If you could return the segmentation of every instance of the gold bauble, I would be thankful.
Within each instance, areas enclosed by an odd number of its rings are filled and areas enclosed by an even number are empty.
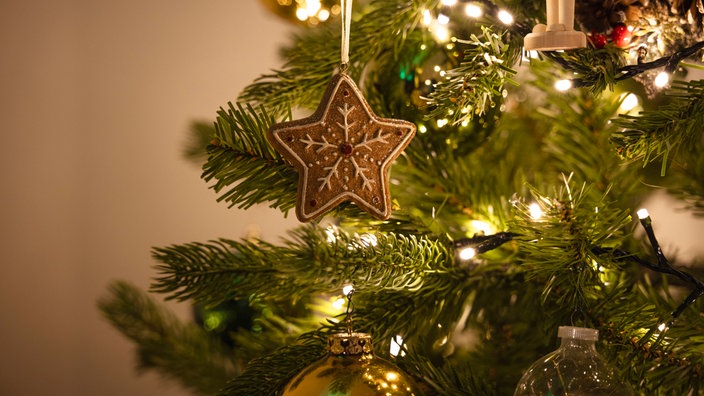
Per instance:
[[[286,385],[283,396],[378,396],[382,395],[395,396],[421,395],[417,386],[411,378],[390,362],[375,356],[373,352],[371,338],[368,334],[360,333],[332,334],[328,340],[328,354],[321,359],[311,364],[304,369]]]

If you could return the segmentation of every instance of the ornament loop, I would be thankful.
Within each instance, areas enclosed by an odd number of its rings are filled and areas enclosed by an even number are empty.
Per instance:
[[[341,48],[341,68],[349,63],[349,53],[350,31],[352,8],[352,0],[340,0],[341,10],[341,16],[342,24],[341,41],[342,39]]]

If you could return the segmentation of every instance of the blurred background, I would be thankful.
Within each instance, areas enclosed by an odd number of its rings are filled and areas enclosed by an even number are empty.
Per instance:
[[[215,202],[216,195],[200,178],[199,166],[185,160],[182,153],[188,139],[188,127],[193,120],[214,120],[216,110],[237,97],[242,88],[262,73],[281,64],[276,52],[294,28],[254,0],[152,0],[148,1],[26,0],[19,2],[0,1],[0,156],[2,237],[0,241],[0,395],[186,395],[185,390],[150,373],[136,374],[133,345],[101,318],[95,304],[112,279],[126,279],[146,290],[154,273],[150,247],[225,237],[239,238],[256,229],[265,239],[275,241],[281,231],[294,225],[295,219],[262,207],[240,212]],[[649,207],[661,243],[685,255],[702,251],[702,222],[693,222],[670,201],[657,197]],[[189,305],[170,304],[187,321],[191,317]]]
[[[257,76],[281,64],[276,54],[293,26],[271,13],[256,0],[152,0],[146,1],[28,0],[0,2],[0,151],[2,237],[0,241],[0,394],[5,396],[50,395],[183,395],[183,389],[152,374],[136,375],[133,345],[101,318],[95,304],[112,279],[125,279],[147,289],[154,274],[150,247],[225,237],[238,238],[259,227],[264,237],[275,241],[282,228],[283,215],[263,208],[240,212],[215,202],[216,195],[200,178],[199,165],[186,161],[182,154],[192,120],[214,120],[216,109],[235,99],[243,87]],[[191,307],[180,305],[173,308],[188,320]]]

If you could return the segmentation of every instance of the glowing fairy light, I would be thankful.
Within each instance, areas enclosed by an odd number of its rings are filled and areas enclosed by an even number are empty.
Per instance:
[[[445,26],[440,24],[437,24],[433,29],[433,34],[436,39],[440,42],[447,42],[450,38],[450,33],[449,29]]]
[[[459,258],[464,261],[470,260],[471,259],[476,256],[476,251],[474,248],[470,247],[464,247],[459,253]]]
[[[345,306],[346,300],[343,298],[336,298],[332,303],[332,307],[336,310],[342,310]]]
[[[400,355],[403,356],[405,355],[405,352],[403,352],[401,347],[403,344],[403,338],[399,335],[394,336],[396,337],[392,337],[390,345],[390,354],[395,357]]]
[[[471,220],[469,226],[472,229],[480,233],[482,233],[486,235],[493,234],[495,231],[491,224],[485,221],[479,220]]]
[[[305,7],[307,15],[316,15],[320,9],[321,7],[321,2],[318,0],[308,0],[306,3]]]
[[[513,17],[508,11],[504,10],[500,10],[497,15],[498,19],[503,23],[507,25],[509,25],[513,23],[514,22],[514,18]]]
[[[555,82],[554,87],[557,91],[564,92],[568,90],[572,87],[572,84],[571,80],[563,79],[564,80],[559,80]]]
[[[450,20],[449,16],[443,14],[439,14],[437,18],[437,22],[442,25],[444,25],[448,24]]]
[[[624,96],[619,109],[623,110],[621,111],[627,112],[633,110],[639,103],[638,97],[634,94],[630,93]]]
[[[317,16],[319,20],[323,22],[327,20],[329,18],[330,14],[330,12],[326,9],[322,9],[318,12]]]
[[[343,295],[348,296],[353,290],[354,292],[354,287],[351,285],[345,285],[342,290],[343,294]]]
[[[422,133],[426,133],[427,131],[427,127],[424,125],[420,125],[418,126],[418,130],[422,135]]]
[[[667,329],[667,325],[666,323],[662,323],[658,326],[658,330],[661,332],[665,331]]]
[[[442,5],[446,6],[451,7],[455,5],[456,5],[458,0],[443,0],[441,1]]]
[[[306,9],[304,8],[297,8],[296,13],[296,17],[301,21],[305,21],[308,19],[309,15]]]
[[[475,4],[468,4],[465,8],[465,13],[470,17],[474,18],[478,18],[482,16],[482,8]]]
[[[533,220],[537,220],[541,219],[544,215],[544,213],[541,208],[539,204],[535,203],[533,203],[529,205],[529,212],[530,216]]]
[[[440,128],[448,124],[450,122],[446,119],[438,119],[436,122],[438,127]]]
[[[429,26],[432,22],[432,17],[429,10],[424,10],[423,13],[422,24],[425,26]]]
[[[639,219],[645,219],[649,217],[649,214],[647,209],[643,208],[637,211],[637,215]]]
[[[657,88],[661,88],[666,87],[670,80],[670,76],[669,73],[663,71],[658,74],[654,80],[654,84]]]

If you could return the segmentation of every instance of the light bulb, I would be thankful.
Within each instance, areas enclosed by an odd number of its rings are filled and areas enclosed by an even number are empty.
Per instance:
[[[650,216],[647,209],[643,208],[644,209],[640,209],[637,211],[637,215],[639,219],[644,219]]]
[[[465,13],[470,17],[475,18],[479,18],[482,14],[482,8],[474,4],[468,4],[465,8]]]
[[[538,220],[543,217],[544,214],[540,206],[536,203],[532,203],[529,207],[529,211],[530,215],[533,220]]]
[[[476,251],[474,248],[470,247],[466,247],[459,252],[459,258],[464,261],[469,260],[474,257],[476,256]]]
[[[513,17],[508,11],[504,10],[500,10],[497,15],[498,19],[503,23],[507,25],[509,25],[513,23],[514,22],[514,18]]]
[[[441,1],[442,5],[451,7],[457,4],[457,0],[443,0]]]
[[[621,111],[627,112],[634,109],[639,103],[638,98],[635,94],[631,93],[630,93],[624,96],[621,104],[620,107]]]
[[[564,92],[568,90],[572,87],[572,84],[571,80],[563,79],[564,80],[559,80],[555,82],[554,87],[557,91]]]
[[[658,74],[654,80],[654,85],[658,88],[662,88],[666,86],[669,82],[670,81],[670,77],[669,73],[663,71]]]

